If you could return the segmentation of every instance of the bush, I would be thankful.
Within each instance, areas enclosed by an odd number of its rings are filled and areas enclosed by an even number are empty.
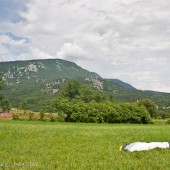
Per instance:
[[[64,122],[66,117],[66,114],[62,113],[58,113],[57,121],[62,122]]]
[[[34,114],[33,112],[29,112],[24,114],[16,114],[18,115],[13,114],[13,119],[30,119],[28,120],[37,119],[53,121],[59,121],[64,122],[62,121],[73,122],[82,122],[101,123],[105,122],[110,123],[141,123],[146,124],[151,123],[151,118],[147,110],[143,105],[139,105],[138,103],[115,103],[107,101],[101,103],[95,102],[86,103],[82,101],[76,100],[71,100],[60,98],[59,98],[52,101],[51,106],[53,106],[52,110],[56,111],[54,112],[56,113],[45,113],[44,110],[41,110],[40,113]]]
[[[139,100],[138,103],[140,107],[141,105],[146,107],[146,108],[148,112],[152,118],[157,118],[158,114],[158,111],[156,103],[152,100],[148,98],[144,98],[146,99]]]
[[[40,109],[40,119],[43,120],[45,115],[45,111],[42,109]]]
[[[145,107],[136,103],[117,103],[107,102],[99,103],[95,102],[87,103],[80,101],[59,100],[58,99],[54,101],[55,103],[54,105],[57,112],[65,113],[66,114],[65,121],[72,122],[87,122],[100,123],[104,122],[115,123],[145,123],[143,124],[151,123],[151,119],[149,114]]]
[[[34,113],[32,112],[28,112],[29,120],[32,120],[34,115]]]
[[[161,119],[153,119],[153,124],[162,125],[162,124],[166,124],[167,122],[167,120]]]
[[[16,113],[14,113],[12,114],[13,120],[18,120],[19,119],[19,115]]]
[[[168,119],[167,122],[167,124],[170,124],[170,119]]]
[[[55,121],[57,120],[58,115],[55,113],[51,113],[50,116],[50,121],[54,122]]]

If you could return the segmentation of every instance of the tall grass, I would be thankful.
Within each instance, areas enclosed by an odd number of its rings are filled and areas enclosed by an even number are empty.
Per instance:
[[[129,153],[130,152],[120,152],[118,146],[136,141],[143,141],[147,142],[158,141],[170,141],[170,125],[133,125],[111,124],[96,124],[74,123],[59,123],[35,121],[0,121],[0,168],[11,169],[39,169],[41,170],[46,169],[53,170],[57,169],[66,170],[64,169],[73,170],[81,169],[88,170],[108,170],[114,169],[117,170],[125,169],[144,170],[155,170],[159,169],[164,170],[169,170],[170,164],[170,149],[157,149],[149,151]]]

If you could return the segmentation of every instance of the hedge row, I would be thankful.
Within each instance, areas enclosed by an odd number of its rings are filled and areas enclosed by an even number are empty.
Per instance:
[[[66,115],[65,121],[72,122],[93,122],[100,123],[104,122],[113,123],[142,123],[146,124],[151,123],[151,119],[149,114],[145,107],[143,106],[139,106],[138,103],[117,103],[109,102],[99,103],[93,102],[89,103],[85,103],[81,101],[70,101],[66,99],[57,99],[53,101],[53,107],[55,108],[55,112],[66,114]]]
[[[37,112],[27,111],[26,112],[21,110],[16,110],[18,111],[13,111],[12,116],[13,116],[13,120],[36,120],[51,121],[57,121],[61,122],[65,121],[65,116],[66,116],[65,114],[55,113],[43,113],[43,116],[42,114]]]

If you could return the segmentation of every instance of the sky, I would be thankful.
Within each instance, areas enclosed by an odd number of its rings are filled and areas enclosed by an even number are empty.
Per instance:
[[[5,0],[0,0],[0,62],[7,61],[55,58],[59,58],[74,62],[83,68],[97,73],[104,78],[116,78],[131,84],[138,89],[145,90],[152,90],[170,93],[170,79],[169,75],[170,71],[170,0],[80,0]]]

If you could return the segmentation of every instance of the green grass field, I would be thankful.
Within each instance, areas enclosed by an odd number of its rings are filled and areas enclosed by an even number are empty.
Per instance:
[[[170,141],[170,125],[141,125],[119,124],[96,124],[74,123],[59,123],[35,121],[0,121],[0,169],[34,169],[47,170],[45,169],[53,170],[57,169],[66,170],[64,169],[73,170],[81,169],[88,170],[119,170],[123,169],[132,170],[170,170],[170,149],[158,149],[142,152],[134,152],[132,153],[119,151],[119,146],[128,143],[138,141],[144,141],[148,142],[155,141]]]

